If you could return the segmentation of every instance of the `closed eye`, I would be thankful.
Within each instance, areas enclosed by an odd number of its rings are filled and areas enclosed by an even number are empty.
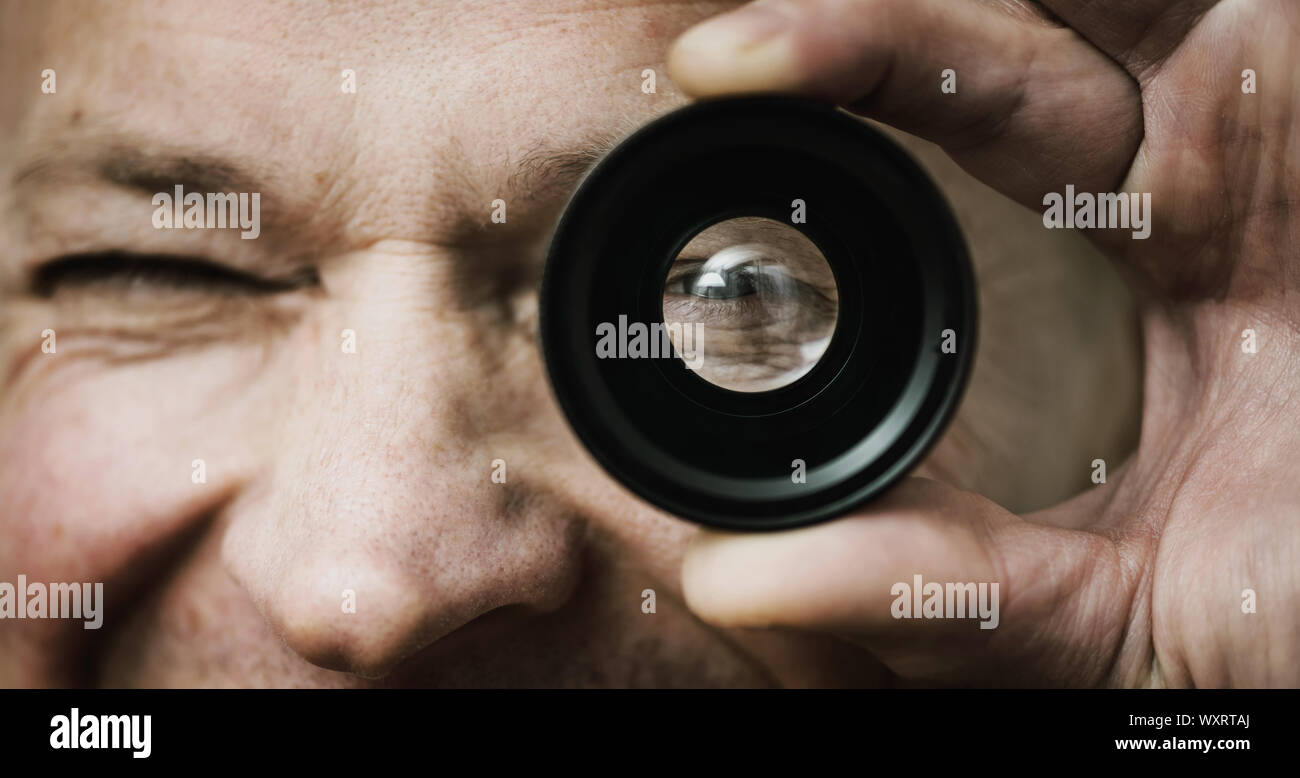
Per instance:
[[[145,287],[223,295],[255,296],[277,294],[320,284],[316,268],[306,267],[290,275],[272,278],[250,274],[204,258],[158,254],[139,254],[117,250],[64,256],[37,267],[32,280],[32,289],[37,295],[48,298],[65,289],[91,288],[112,285],[118,292]]]

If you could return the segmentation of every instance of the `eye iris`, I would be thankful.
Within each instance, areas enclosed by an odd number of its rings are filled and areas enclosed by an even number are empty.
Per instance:
[[[731,299],[751,295],[757,293],[757,287],[753,278],[747,268],[710,268],[706,265],[689,280],[687,287],[689,293],[697,297],[709,299]]]

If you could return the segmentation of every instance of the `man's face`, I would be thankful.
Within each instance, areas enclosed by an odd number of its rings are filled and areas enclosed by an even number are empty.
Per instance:
[[[11,88],[3,96],[5,287],[0,456],[0,569],[9,580],[105,582],[105,629],[86,632],[79,621],[9,624],[1,634],[3,684],[213,685],[424,684],[685,685],[819,681],[838,648],[817,639],[727,636],[692,619],[680,603],[676,564],[691,528],[626,496],[578,448],[551,401],[536,344],[536,290],[547,234],[576,178],[610,141],[684,101],[661,74],[667,43],[689,24],[720,9],[716,4],[449,2],[352,5],[315,3],[41,3],[5,10],[6,72],[56,71],[56,92]],[[237,230],[154,229],[153,193],[260,192],[261,235],[244,241]],[[653,94],[642,91],[646,67],[660,74]],[[55,354],[41,351],[45,329],[55,331]],[[641,610],[645,589],[655,590],[655,614]],[[38,271],[63,256],[91,260]]]
[[[80,620],[0,621],[0,685],[530,685],[651,686],[871,683],[879,666],[831,637],[713,629],[689,614],[679,589],[680,559],[695,528],[629,497],[579,447],[551,398],[536,341],[536,293],[547,237],[578,176],[618,137],[682,103],[661,63],[676,34],[730,3],[537,2],[191,3],[6,3],[0,18],[0,465],[0,581],[104,582],[103,629],[85,631]],[[1132,351],[1116,345],[1125,319],[1095,293],[1082,314],[1042,303],[1026,329],[1023,309],[986,303],[986,343],[962,417],[928,464],[930,471],[1014,505],[1045,504],[1079,486],[1088,459],[1127,435]],[[259,193],[260,234],[246,241],[237,229],[156,229],[154,196],[181,185],[185,193]],[[1064,417],[1102,384],[1113,409],[1089,418],[1077,437],[1024,415],[1025,397]],[[1035,276],[992,271],[994,295],[1021,294],[1027,278],[1078,290],[1091,280],[1059,270]],[[965,225],[975,243],[1023,213],[1001,204]],[[1059,253],[1038,241],[1016,244],[1019,253]],[[968,200],[989,208],[987,190],[970,187]],[[985,272],[1000,254],[976,250]],[[1053,300],[1043,284],[1022,298]],[[56,89],[42,91],[45,70],[54,70]]]

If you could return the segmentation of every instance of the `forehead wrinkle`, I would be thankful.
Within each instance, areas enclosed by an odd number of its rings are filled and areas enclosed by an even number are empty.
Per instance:
[[[386,167],[379,186],[366,189],[366,219],[351,226],[356,234],[367,242],[388,238],[466,247],[530,240],[538,229],[551,227],[551,220],[585,174],[620,140],[656,114],[676,106],[677,101],[664,100],[665,105],[648,106],[644,113],[619,102],[601,103],[591,122],[576,128],[547,125],[528,128],[522,137],[496,138],[497,142],[480,146],[473,130],[455,126],[445,133],[439,147],[424,162],[433,169],[435,186],[423,190],[412,186],[405,191],[417,193],[416,211],[403,209],[393,212],[383,204],[395,199],[394,183],[412,172]],[[510,216],[504,224],[492,224],[493,200],[504,199]]]

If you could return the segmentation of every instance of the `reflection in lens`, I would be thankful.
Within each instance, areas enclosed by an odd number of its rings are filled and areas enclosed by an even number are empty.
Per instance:
[[[700,232],[682,249],[670,269],[664,286],[663,313],[670,337],[679,354],[699,376],[720,387],[741,392],[767,391],[788,385],[812,369],[824,353],[834,331],[838,308],[837,290],[831,268],[813,242],[798,230],[781,222],[759,217],[741,217],[720,222]]]

